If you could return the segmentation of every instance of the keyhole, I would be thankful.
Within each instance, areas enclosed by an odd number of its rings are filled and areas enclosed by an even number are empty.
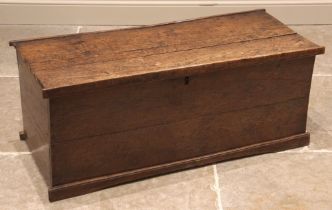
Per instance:
[[[184,80],[185,81],[185,85],[188,85],[189,83],[190,79],[187,75]]]

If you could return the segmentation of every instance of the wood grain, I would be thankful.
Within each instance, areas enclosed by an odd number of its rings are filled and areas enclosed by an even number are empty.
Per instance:
[[[324,48],[318,46],[303,38],[262,10],[230,15],[223,15],[179,23],[168,24],[151,27],[128,29],[107,32],[91,33],[21,42],[16,43],[17,49],[21,52],[25,60],[30,66],[33,73],[40,82],[43,88],[44,97],[52,97],[87,90],[92,90],[98,87],[107,87],[116,84],[165,79],[176,76],[187,76],[184,74],[195,74],[218,69],[219,70],[226,68],[259,64],[270,59],[293,58],[304,56],[312,56],[323,52]],[[218,68],[211,67],[217,64]]]
[[[108,87],[112,85],[134,83],[171,78],[205,73],[252,65],[260,65],[266,62],[279,60],[289,58],[299,58],[321,53],[320,49],[317,50],[313,44],[304,41],[297,35],[292,35],[268,39],[252,41],[251,42],[239,43],[187,51],[185,52],[176,52],[169,54],[154,55],[140,58],[101,63],[72,66],[69,71],[65,68],[57,68],[54,72],[42,71],[37,73],[39,78],[43,78],[43,85],[46,85],[43,91],[46,97],[59,96],[74,92],[79,92]]]
[[[236,68],[223,72],[219,71],[190,77],[189,84],[185,85],[184,77],[172,79],[128,85],[124,85],[84,94],[84,98],[79,94],[63,97],[51,98],[52,137],[53,142],[68,141],[85,137],[123,132],[155,125],[171,123],[210,114],[226,112],[281,102],[300,97],[308,97],[312,72],[314,61],[314,57],[302,59],[292,60],[285,60],[278,62],[271,62],[258,66]]]
[[[12,42],[17,51],[19,68],[24,130],[27,134],[27,143],[49,187],[49,199],[53,201],[90,192],[112,186],[162,174],[231,159],[303,146],[309,144],[309,134],[305,132],[310,88],[315,56],[325,49],[305,39],[262,10],[233,14],[216,16],[181,22],[139,28],[71,35]]]
[[[286,27],[277,20],[271,17],[263,11],[243,13],[239,15],[227,15],[217,16],[191,21],[156,26],[152,27],[117,30],[108,32],[92,33],[83,33],[72,36],[61,37],[57,39],[44,39],[20,43],[22,46],[22,52],[31,63],[45,63],[48,65],[66,65],[94,63],[121,59],[125,59],[169,52],[188,50],[196,48],[226,44],[270,37],[288,34],[295,34],[292,30]],[[25,45],[29,45],[29,49],[26,48]],[[233,27],[239,25],[244,27]]]
[[[130,170],[161,164],[227,150],[275,139],[281,138],[305,132],[306,122],[306,118],[308,98],[306,97],[280,103],[218,114],[213,114],[193,119],[158,125],[114,134],[89,137],[75,141],[56,143],[52,143],[53,179],[54,185],[63,184],[103,175],[124,172]]]
[[[50,186],[52,186],[51,173],[51,164],[49,151],[50,139],[50,130],[49,123],[50,125],[49,104],[49,100],[42,97],[42,93],[41,88],[37,81],[30,72],[29,66],[23,62],[20,54],[18,54],[18,60],[19,74],[20,86],[21,100],[23,123],[23,128],[27,136],[25,140],[33,156],[38,167],[46,182]]]
[[[207,165],[213,163],[249,156],[266,153],[282,151],[282,150],[295,148],[308,145],[310,137],[309,133],[303,133],[305,134],[294,135],[286,138],[278,139],[243,147],[216,153],[175,162],[163,164],[157,166],[144,168],[127,172],[103,176],[99,177],[57,186],[49,188],[49,197],[50,201],[55,201],[92,192],[99,190],[142,179],[182,170]]]

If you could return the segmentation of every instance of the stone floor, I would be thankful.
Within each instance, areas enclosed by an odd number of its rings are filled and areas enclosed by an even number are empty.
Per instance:
[[[308,129],[312,134],[312,143],[308,147],[282,152],[242,159],[173,174],[112,188],[82,196],[53,203],[49,203],[47,197],[47,189],[38,171],[24,142],[19,141],[18,132],[22,126],[17,67],[14,49],[8,46],[9,40],[51,35],[110,29],[115,27],[106,26],[0,26],[0,174],[0,209],[98,209],[169,210],[177,209],[184,210],[189,209],[206,210],[282,210],[332,210],[332,204],[332,38],[332,25],[303,25],[290,27],[319,44],[326,46],[326,54],[317,58],[313,78],[308,121]]]

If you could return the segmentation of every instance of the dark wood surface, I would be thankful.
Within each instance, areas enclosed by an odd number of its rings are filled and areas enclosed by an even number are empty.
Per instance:
[[[191,168],[202,166],[209,164],[228,160],[271,152],[276,152],[308,145],[310,137],[309,133],[302,134],[296,135],[285,138],[268,141],[263,143],[259,143],[247,146],[207,155],[193,158],[159,165],[151,167],[143,168],[122,173],[107,175],[81,181],[73,182],[69,184],[60,185],[49,189],[49,197],[50,201],[55,201],[96,191],[121,184],[169,173]]]
[[[316,54],[324,53],[324,49],[300,36],[262,10],[216,16],[194,20],[139,28],[71,35],[11,42],[17,48],[21,91],[24,129],[27,135],[26,140],[40,169],[47,181],[51,201],[57,200],[148,177],[231,159],[307,145],[309,141],[309,134],[305,132],[311,79]]]
[[[61,142],[75,140],[89,136],[96,136],[130,131],[153,126],[188,120],[202,116],[233,111],[267,105],[299,98],[308,97],[312,71],[315,57],[303,58],[305,59],[286,60],[247,67],[230,69],[226,72],[218,71],[189,77],[189,82],[186,86],[184,77],[166,80],[141,83],[130,85],[121,85],[84,94],[74,94],[64,97],[51,98],[52,136],[53,142]]]
[[[29,68],[20,56],[18,56],[19,77],[20,85],[21,100],[23,123],[23,131],[25,135],[25,140],[32,154],[41,173],[49,186],[52,186],[51,173],[51,164],[49,152],[50,138],[49,100],[42,97],[42,91],[40,86],[37,81],[30,72]]]
[[[116,84],[167,78],[177,76],[185,76],[192,74],[232,67],[240,66],[267,61],[268,58],[275,59],[315,55],[323,52],[324,48],[318,46],[300,36],[271,16],[263,10],[259,10],[242,13],[216,16],[190,21],[141,28],[127,29],[106,32],[90,33],[20,42],[13,42],[29,65],[33,73],[42,85],[45,97],[49,97],[67,94],[73,91],[93,90],[97,87],[104,87]],[[218,65],[219,69],[209,67],[211,65]]]
[[[111,174],[152,166],[168,163],[180,160],[192,158],[245,146],[253,144],[286,137],[297,134],[305,133],[308,97],[305,97],[271,105],[261,106],[254,108],[204,116],[172,123],[163,124],[114,134],[96,136],[83,138],[75,141],[56,143],[52,143],[53,181],[53,185],[59,185],[90,178]]]

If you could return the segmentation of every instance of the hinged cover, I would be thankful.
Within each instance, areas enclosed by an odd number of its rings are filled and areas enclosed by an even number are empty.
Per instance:
[[[246,12],[215,16],[192,20],[135,28],[101,32],[94,32],[11,42],[17,49],[18,55],[28,66],[41,85],[45,97],[52,97],[80,91],[94,89],[98,87],[106,87],[116,84],[184,76],[188,76],[205,72],[266,62],[272,59],[294,58],[304,56],[313,56],[324,52],[324,48],[317,45],[305,39],[268,14],[263,10],[255,10]]]

